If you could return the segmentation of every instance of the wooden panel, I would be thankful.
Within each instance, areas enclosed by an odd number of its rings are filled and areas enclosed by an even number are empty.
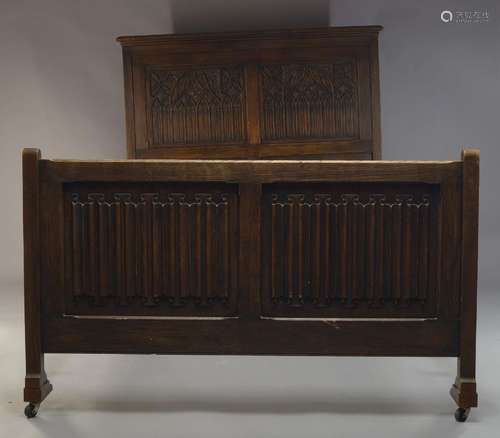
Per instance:
[[[446,206],[455,215],[458,208],[450,191],[459,191],[463,162],[204,161],[176,161],[144,160],[97,162],[40,160],[42,199],[59,218],[54,222],[64,235],[64,255],[58,258],[59,251],[44,237],[42,251],[47,257],[43,296],[52,302],[43,317],[43,347],[45,351],[159,353],[415,355],[456,355],[458,350],[458,320],[438,312],[439,290],[437,278],[446,265],[438,262],[443,246],[438,244],[444,224],[452,223],[443,209],[441,188],[445,186]],[[271,285],[290,283],[292,288],[275,288],[276,303],[272,299]],[[51,226],[49,211],[43,215],[44,235]],[[59,283],[60,270],[64,270],[64,284]],[[444,285],[441,292],[457,294]],[[448,238],[461,239],[454,230]]]
[[[380,158],[380,123],[378,97],[378,49],[376,42],[381,27],[368,27],[306,29],[253,33],[229,33],[134,37],[121,37],[124,60],[128,150],[130,158],[215,158],[242,159],[315,157],[338,159]]]
[[[441,260],[439,261],[440,265],[440,289],[439,312],[444,318],[451,319],[457,319],[461,316],[459,312],[460,306],[460,297],[457,292],[461,287],[461,242],[462,234],[461,230],[462,220],[461,216],[462,196],[462,178],[460,174],[459,176],[447,179],[441,186],[441,212],[440,210],[441,224],[440,237],[438,240],[440,247]]]
[[[461,162],[206,161],[159,160],[91,162],[41,160],[38,150],[23,151],[23,191],[25,254],[26,380],[24,398],[37,405],[52,389],[43,368],[43,353],[225,354],[391,356],[458,356],[458,373],[450,393],[462,411],[477,405],[475,362],[477,287],[477,245],[479,198],[479,151],[465,150]],[[27,416],[37,413],[33,404],[25,411]],[[464,419],[464,412],[458,411],[457,419]]]
[[[251,31],[195,33],[187,34],[144,35],[140,36],[121,36],[116,39],[124,47],[131,47],[147,51],[154,50],[160,47],[166,47],[174,53],[197,51],[207,51],[214,49],[221,51],[232,51],[236,49],[263,48],[275,49],[305,47],[323,47],[331,45],[333,40],[335,45],[342,46],[363,46],[373,40],[383,28],[377,25],[369,26],[313,27],[290,29],[274,29]]]
[[[454,321],[424,320],[418,321],[347,321],[322,320],[318,321],[254,320],[228,319],[216,320],[118,319],[72,318],[68,317],[47,321],[44,343],[47,352],[97,353],[104,352],[112,353],[199,354],[298,355],[375,356],[456,356],[458,348],[458,323]]]
[[[60,181],[168,181],[191,182],[219,181],[256,182],[299,181],[376,182],[408,182],[439,183],[451,177],[460,175],[462,167],[461,161],[424,161],[420,162],[404,161],[400,162],[392,161],[293,161],[264,161],[196,160],[170,160],[166,161],[156,160],[87,161],[41,160],[40,166],[54,178]]]
[[[370,114],[372,115],[371,120],[372,124],[371,128],[373,145],[372,152],[372,159],[378,160],[382,159],[381,142],[381,122],[380,99],[379,61],[378,39],[373,39],[370,43],[370,82],[371,104]]]
[[[185,144],[201,144],[240,143],[246,139],[244,78],[242,66],[233,66],[213,67],[207,66],[194,69],[169,69],[153,67],[146,68],[147,108],[148,124],[147,141],[149,146]]]
[[[137,149],[136,158],[141,159],[204,159],[208,156],[212,159],[225,159],[229,157],[239,159],[286,159],[313,160],[317,159],[332,160],[371,160],[370,145],[363,141],[355,141],[340,139],[333,141],[333,145],[319,142],[297,142],[288,144],[284,143],[275,144],[270,148],[263,144],[248,147],[248,145],[191,145],[188,150],[185,146],[171,146],[167,148]]]
[[[239,188],[240,202],[240,209],[239,213],[240,225],[239,256],[240,276],[240,293],[241,297],[239,309],[239,316],[243,319],[258,319],[260,316],[260,258],[261,244],[259,236],[261,235],[261,214],[260,210],[262,193],[260,184],[240,184]]]
[[[267,64],[260,66],[260,76],[262,93],[261,114],[262,137],[264,141],[340,138],[347,137],[359,138],[357,80],[356,59],[341,59],[331,63]]]
[[[237,196],[234,186],[153,185],[118,185],[74,183],[65,185],[65,197],[66,251],[69,256],[67,269],[71,270],[65,286],[65,313],[83,315],[230,315],[236,313],[237,299],[236,255],[238,234]]]
[[[437,285],[436,281],[438,253],[437,239],[439,227],[438,217],[439,189],[438,185],[350,184],[337,183],[328,185],[308,184],[276,184],[264,186],[263,213],[263,274],[262,295],[264,315],[277,316],[347,316],[351,317],[422,316],[436,316]]]

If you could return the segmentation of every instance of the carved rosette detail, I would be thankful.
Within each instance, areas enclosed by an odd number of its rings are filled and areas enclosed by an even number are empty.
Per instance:
[[[164,144],[237,143],[244,141],[245,136],[244,123],[244,94],[243,71],[241,67],[224,67],[183,70],[149,69],[147,75],[149,85],[148,102],[150,114],[148,139],[151,144],[159,145]]]

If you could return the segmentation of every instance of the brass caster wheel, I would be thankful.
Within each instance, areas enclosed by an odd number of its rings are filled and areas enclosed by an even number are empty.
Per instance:
[[[470,408],[457,408],[455,412],[455,418],[457,422],[464,422],[466,421],[468,417],[470,412]]]
[[[27,418],[34,418],[37,414],[39,408],[39,404],[37,404],[29,403],[25,408],[24,413]]]

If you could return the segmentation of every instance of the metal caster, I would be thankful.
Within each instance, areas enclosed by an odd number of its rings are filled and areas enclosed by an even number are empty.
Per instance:
[[[470,412],[470,408],[457,408],[454,415],[457,422],[464,422],[466,421],[468,417]]]
[[[39,404],[37,404],[29,403],[25,408],[24,413],[27,418],[34,418],[37,414],[39,408]]]

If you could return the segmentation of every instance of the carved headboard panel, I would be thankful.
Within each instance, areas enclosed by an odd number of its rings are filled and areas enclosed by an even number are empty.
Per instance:
[[[128,158],[229,158],[233,159],[286,158],[380,159],[380,125],[378,59],[378,34],[380,26],[361,27],[334,27],[251,33],[225,33],[118,37],[123,49],[128,149]]]

